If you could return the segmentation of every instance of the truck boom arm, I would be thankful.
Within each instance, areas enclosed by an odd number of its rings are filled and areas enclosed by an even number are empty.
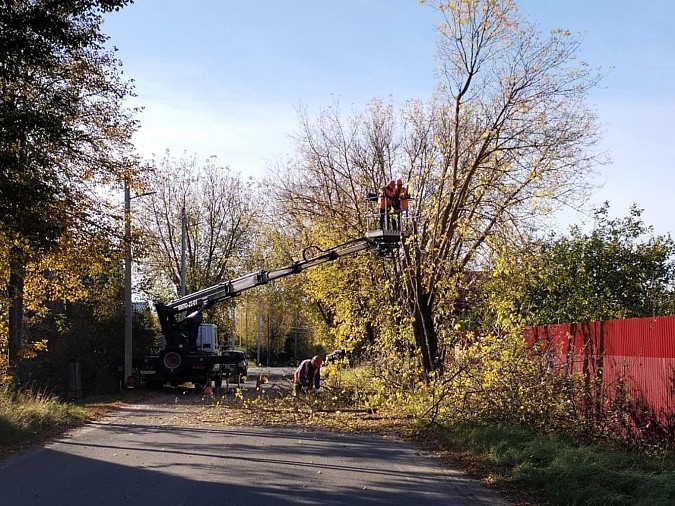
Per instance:
[[[160,303],[155,304],[163,334],[167,347],[182,348],[196,342],[199,325],[202,321],[202,312],[217,303],[229,300],[252,288],[266,284],[271,281],[291,275],[300,273],[304,270],[354,254],[364,250],[374,250],[381,256],[386,256],[400,246],[400,233],[376,231],[367,233],[366,237],[355,239],[326,250],[313,246],[304,249],[302,260],[295,261],[285,266],[268,271],[262,270],[246,274],[242,276],[193,293],[177,299],[166,304]],[[183,318],[177,321],[177,315],[188,314]],[[316,250],[316,255],[310,256]]]

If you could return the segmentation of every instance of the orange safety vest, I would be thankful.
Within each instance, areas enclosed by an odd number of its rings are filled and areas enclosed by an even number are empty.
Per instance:
[[[384,210],[390,208],[393,204],[393,200],[395,196],[395,190],[388,185],[382,188],[382,192],[380,196],[378,205],[380,210]]]
[[[397,189],[397,198],[398,198],[400,202],[400,206],[401,210],[406,211],[408,210],[409,196],[408,192],[406,187],[403,186]]]

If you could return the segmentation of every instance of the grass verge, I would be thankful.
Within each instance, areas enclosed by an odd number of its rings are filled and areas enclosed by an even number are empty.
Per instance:
[[[148,393],[131,391],[123,392],[119,395],[89,398],[84,401],[72,402],[64,402],[56,397],[39,392],[23,392],[14,397],[5,391],[0,391],[0,459],[16,451],[26,447],[46,440],[71,428],[81,425],[88,420],[96,419],[111,410],[143,398]]]
[[[459,424],[452,426],[438,426],[428,431],[427,443],[435,441],[448,458],[501,489],[519,504],[649,506],[663,506],[675,504],[675,458],[671,456],[652,456],[602,445],[581,445],[553,436],[544,436],[522,428],[499,425],[476,426],[467,424]]]

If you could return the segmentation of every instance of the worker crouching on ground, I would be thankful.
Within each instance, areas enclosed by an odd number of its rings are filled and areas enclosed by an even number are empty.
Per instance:
[[[298,397],[302,391],[303,387],[310,388],[313,386],[315,394],[320,392],[320,370],[322,363],[322,359],[318,356],[314,356],[313,358],[303,360],[294,372],[294,396]]]

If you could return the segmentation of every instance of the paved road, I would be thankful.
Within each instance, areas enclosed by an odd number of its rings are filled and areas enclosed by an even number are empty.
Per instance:
[[[343,435],[326,432],[287,428],[251,428],[195,425],[198,411],[205,406],[173,403],[175,395],[165,394],[153,401],[122,411],[72,432],[46,445],[9,458],[0,464],[0,505],[67,505],[72,506],[171,505],[279,505],[302,504],[342,505],[505,505],[495,493],[461,474],[442,468],[439,461],[410,444],[394,438],[359,435]]]

